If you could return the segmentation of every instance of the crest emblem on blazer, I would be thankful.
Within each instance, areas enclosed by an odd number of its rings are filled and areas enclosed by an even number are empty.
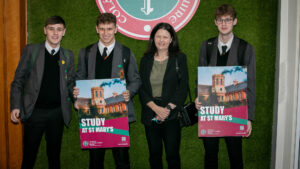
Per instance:
[[[95,0],[101,13],[113,13],[117,18],[118,31],[126,36],[136,39],[143,40],[148,40],[152,29],[157,23],[162,22],[166,22],[171,24],[174,28],[176,32],[185,26],[190,20],[193,16],[197,9],[200,2],[200,0]]]

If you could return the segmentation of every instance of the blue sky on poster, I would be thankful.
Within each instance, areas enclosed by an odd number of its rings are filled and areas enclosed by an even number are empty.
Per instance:
[[[115,84],[112,82],[116,81],[120,82],[120,79],[118,78],[114,79],[104,79],[86,80],[78,80],[76,81],[76,85],[79,89],[79,96],[77,97],[90,98],[91,98],[91,88],[96,86],[100,86],[102,84],[107,84],[103,86],[104,90],[104,98],[106,98],[111,97],[113,92],[120,94],[126,90],[126,83],[124,80],[119,83],[115,83]]]
[[[247,67],[241,68],[241,66],[218,66],[210,67],[204,66],[206,67],[198,67],[198,84],[207,85],[212,85],[212,75],[215,74],[222,74],[223,71],[229,72],[224,74],[225,78],[225,86],[231,85],[235,79],[236,80],[239,82],[247,81]]]

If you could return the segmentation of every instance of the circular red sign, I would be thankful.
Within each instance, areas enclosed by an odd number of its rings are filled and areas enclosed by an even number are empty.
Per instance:
[[[101,13],[113,13],[117,18],[118,31],[126,36],[136,39],[143,40],[148,40],[150,33],[152,29],[157,23],[162,22],[166,22],[171,24],[174,28],[176,32],[185,26],[190,20],[193,16],[199,5],[200,0],[170,0],[166,1],[156,0],[146,0],[142,1],[130,0],[95,0]]]

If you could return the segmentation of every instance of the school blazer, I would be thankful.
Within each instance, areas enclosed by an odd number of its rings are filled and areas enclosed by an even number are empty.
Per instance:
[[[187,94],[188,80],[188,70],[187,66],[186,57],[184,53],[179,53],[178,55],[173,57],[169,57],[165,73],[164,74],[162,89],[162,94],[161,96],[163,104],[162,106],[166,106],[168,103],[172,103],[177,106],[175,110],[171,111],[169,116],[169,120],[177,118],[176,114],[180,108],[184,103],[186,99]],[[140,65],[140,74],[142,81],[142,85],[139,92],[140,99],[142,106],[142,123],[146,125],[151,125],[151,119],[156,115],[147,105],[147,103],[154,100],[152,93],[152,89],[150,81],[150,77],[152,68],[153,67],[154,57],[149,55],[145,55],[141,60]],[[176,67],[176,58],[179,68],[179,70],[177,74]]]
[[[247,44],[244,58],[247,68],[247,97],[248,119],[252,121],[254,120],[254,115],[256,98],[256,57],[254,49],[248,42]],[[207,63],[207,50],[206,52],[208,40],[203,42],[200,50],[198,66],[216,66],[217,62],[217,56],[218,48],[217,46],[218,42],[218,38],[216,38],[213,44],[212,52],[211,56],[210,61],[211,62]],[[239,65],[238,60],[238,48],[240,41],[241,40],[237,37],[235,35],[229,52],[227,63],[226,65],[229,66]]]
[[[31,60],[32,54],[36,46],[33,44],[26,45],[23,51],[18,65],[15,74],[13,82],[11,84],[11,90],[10,99],[11,111],[14,109],[20,109],[20,117],[22,121],[26,121],[31,115],[33,111],[39,94],[43,76],[44,69],[45,51],[45,42],[41,42],[43,43],[38,44],[38,50],[33,64],[31,69],[28,67],[31,66]],[[67,59],[63,51],[62,46],[59,53],[60,57],[59,61],[60,81],[61,105],[64,123],[68,127],[71,120],[72,115],[72,111],[73,89],[75,76],[74,65],[74,56],[72,51],[68,50],[67,51],[69,54],[69,59]]]
[[[132,100],[132,99],[138,91],[141,84],[140,76],[138,72],[137,67],[136,60],[132,52],[130,50],[130,56],[127,75],[127,80],[128,84],[126,84],[126,89],[130,91],[130,99],[128,103],[127,101],[128,113],[128,118],[129,122],[133,122],[137,120],[136,119],[134,111],[134,106]],[[98,42],[92,44],[88,53],[88,67],[88,72],[86,72],[86,61],[85,56],[86,52],[86,48],[82,48],[79,53],[78,59],[78,63],[76,75],[76,80],[93,79],[95,79],[96,60],[96,56],[98,51]],[[116,41],[114,49],[112,65],[111,78],[120,78],[119,72],[121,71],[122,67],[118,66],[123,64],[122,59],[122,55],[123,45],[122,45]]]

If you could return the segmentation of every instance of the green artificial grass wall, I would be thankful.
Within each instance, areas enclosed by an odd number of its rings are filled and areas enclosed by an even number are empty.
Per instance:
[[[232,5],[236,8],[238,15],[238,23],[234,30],[236,35],[244,39],[254,46],[256,52],[257,68],[256,78],[257,84],[255,120],[253,124],[253,129],[251,137],[243,139],[243,156],[245,169],[265,169],[270,168],[271,150],[274,84],[276,45],[277,8],[278,0],[201,0],[197,11],[191,21],[182,29],[178,33],[180,48],[188,56],[188,62],[191,90],[196,87],[195,81],[197,72],[198,55],[202,41],[217,35],[217,30],[214,24],[214,14],[216,7],[224,3],[228,3]],[[60,15],[65,19],[67,28],[66,34],[62,42],[63,47],[73,50],[75,55],[75,62],[77,65],[77,56],[80,49],[88,45],[97,41],[98,37],[95,30],[96,18],[99,13],[95,0],[28,0],[28,43],[35,43],[42,42],[45,38],[43,34],[43,26],[47,17],[54,15]],[[77,115],[76,111],[73,111],[73,119],[69,128],[65,128],[64,133],[61,154],[61,163],[62,169],[83,169],[88,168],[89,154],[87,150],[81,150]],[[145,169],[149,168],[148,157],[148,149],[143,126],[140,121],[141,107],[138,97],[134,98],[136,115],[138,120],[131,127],[130,135],[131,141],[130,153],[131,169]],[[182,169],[190,169],[203,168],[204,156],[204,150],[202,140],[197,137],[197,126],[182,129],[181,153]],[[135,40],[118,33],[116,39],[130,48],[136,56],[138,65],[147,45],[146,41]],[[47,168],[47,159],[45,142],[43,138],[35,167],[37,169],[42,169]],[[219,168],[229,168],[229,163],[226,146],[222,138],[220,143],[219,164]],[[105,157],[105,165],[106,169],[111,169],[115,168],[114,162],[112,158],[112,152],[108,150]],[[165,160],[164,161],[165,168],[167,168]]]

